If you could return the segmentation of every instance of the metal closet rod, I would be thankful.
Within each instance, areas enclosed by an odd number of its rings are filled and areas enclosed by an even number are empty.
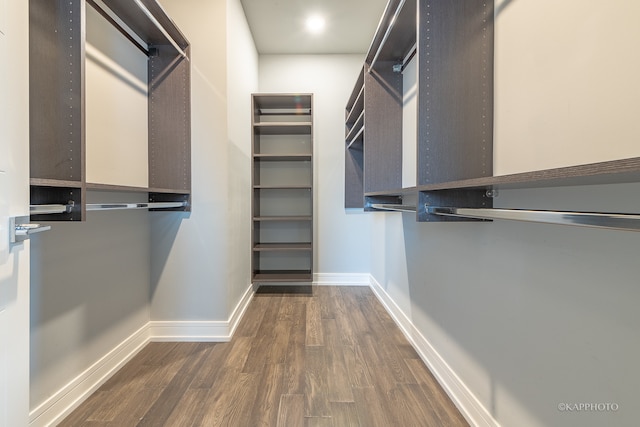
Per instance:
[[[416,212],[417,209],[416,206],[411,205],[393,204],[372,204],[371,207],[380,210],[390,211],[411,212]]]
[[[183,58],[188,59],[186,54],[183,50],[168,33],[164,27],[160,23],[140,0],[134,0],[134,2],[139,8],[150,20],[162,33],[173,46],[182,57]]]
[[[109,6],[99,4],[94,0],[87,0],[87,2],[122,34],[135,46],[149,57],[150,53],[148,48],[142,45],[131,35],[127,29],[114,19],[106,9]],[[168,33],[166,30],[149,10],[140,0],[134,0],[135,5],[139,8],[172,45],[180,55],[183,58],[188,59],[186,54],[183,50]]]
[[[131,35],[129,31],[126,29],[106,11],[103,7],[99,5],[93,0],[86,0],[89,5],[91,6],[106,20],[137,48],[147,56],[151,55],[150,54],[149,49],[143,45]]]
[[[374,66],[392,30],[392,29],[396,22],[405,4],[406,0],[402,0],[399,4],[389,24],[374,56],[369,67],[369,70],[373,69]]]
[[[180,202],[159,202],[137,203],[108,203],[86,204],[86,211],[111,210],[138,209],[162,209],[186,207],[189,202],[184,201]],[[53,214],[68,213],[72,211],[74,204],[70,203],[71,204],[58,204],[36,205],[30,205],[30,214]]]
[[[470,208],[438,207],[425,205],[426,213],[435,215],[481,219],[500,219],[553,224],[622,230],[640,231],[640,214],[615,213],[602,213],[546,210],[507,209],[497,208]]]

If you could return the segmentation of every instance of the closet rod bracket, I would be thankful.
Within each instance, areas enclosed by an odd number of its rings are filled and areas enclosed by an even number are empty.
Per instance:
[[[22,216],[10,217],[9,222],[9,236],[11,244],[15,244],[20,243],[28,239],[33,235],[41,232],[50,230],[52,226],[44,226],[40,224],[30,223],[30,216]]]

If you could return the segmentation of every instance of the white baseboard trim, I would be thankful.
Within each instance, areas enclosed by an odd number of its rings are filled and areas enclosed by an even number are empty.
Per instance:
[[[226,342],[230,341],[236,328],[252,298],[253,294],[253,287],[249,286],[236,306],[230,317],[227,321],[150,321],[150,340],[154,342],[166,341],[175,342]]]
[[[313,278],[313,285],[324,286],[370,286],[370,274],[366,273],[314,273]]]
[[[228,321],[194,322],[185,321],[177,322],[149,322],[121,343],[77,377],[29,413],[29,427],[42,427],[55,425],[61,421],[74,410],[142,349],[145,345],[152,341],[197,341],[202,342],[213,341],[218,342],[229,341],[249,304],[253,295],[253,288],[249,286],[231,315]]]
[[[146,345],[149,341],[168,341],[225,342],[230,340],[253,296],[253,287],[249,286],[231,315],[228,321],[152,321],[146,324],[52,396],[29,413],[29,427],[43,427],[57,424],[77,407]],[[318,273],[314,276],[314,285],[325,286],[369,286],[413,346],[457,407],[472,426],[487,427],[500,427],[497,422],[414,325],[375,279],[370,274],[346,274]]]
[[[432,372],[440,384],[466,419],[472,426],[483,427],[499,427],[498,423],[440,355],[427,339],[419,332],[412,322],[387,293],[374,277],[370,276],[370,287],[374,293],[406,337]]]
[[[126,363],[136,355],[149,341],[149,327],[147,323],[87,369],[44,402],[30,412],[29,417],[29,427],[35,427],[55,425],[61,421],[104,383]]]

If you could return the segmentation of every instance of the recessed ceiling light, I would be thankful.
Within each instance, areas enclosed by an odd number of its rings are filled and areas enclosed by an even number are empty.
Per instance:
[[[325,28],[326,24],[324,17],[317,15],[312,15],[307,18],[306,23],[306,27],[309,32],[313,34],[319,34],[323,32]]]

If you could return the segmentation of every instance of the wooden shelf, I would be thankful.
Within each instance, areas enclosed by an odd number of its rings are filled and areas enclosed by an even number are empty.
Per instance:
[[[363,117],[364,107],[364,86],[362,86],[359,93],[355,103],[350,110],[348,108],[347,111],[346,118],[345,122],[348,128],[352,127]]]
[[[346,116],[348,117],[353,109],[356,103],[360,100],[364,100],[364,68],[361,68],[359,72],[357,80],[353,90],[347,102],[346,109]],[[364,105],[361,106],[364,107]]]
[[[184,50],[189,46],[189,42],[166,14],[161,6],[156,2],[152,0],[143,0],[143,4],[152,15],[158,21],[165,31],[161,31],[144,11],[137,7],[133,7],[131,0],[102,0],[106,5],[130,28],[143,40],[149,45],[168,45],[171,43],[167,36],[168,35]]]
[[[252,221],[312,221],[314,217],[310,216],[255,216]]]
[[[640,182],[640,157],[633,158],[602,162],[514,174],[447,182],[418,186],[418,191],[435,191],[453,189],[513,189],[536,188],[588,185],[595,185]]]
[[[270,189],[276,190],[285,189],[283,190],[290,189],[308,189],[308,190],[312,189],[312,185],[255,185],[252,187],[256,190],[272,190]]]
[[[307,282],[312,280],[313,276],[310,271],[292,270],[286,270],[262,271],[260,270],[253,273],[253,282]]]
[[[259,243],[254,245],[253,251],[302,251],[312,251],[312,243]]]
[[[364,141],[364,127],[361,127],[358,132],[349,139],[346,140],[347,144],[346,148],[349,150],[361,150],[363,149]]]
[[[348,100],[345,111],[345,193],[344,204],[345,208],[362,208],[364,205],[363,190],[364,186],[364,158],[365,124],[365,67],[363,66],[359,72],[356,83]]]
[[[258,123],[254,125],[254,132],[258,134],[267,135],[282,135],[280,134],[288,135],[307,134],[311,133],[312,124],[309,122],[266,122],[264,123]]]
[[[352,143],[355,138],[356,138],[364,132],[364,111],[362,111],[347,133],[345,138],[347,142],[348,146]]]
[[[274,94],[257,94],[254,98],[254,111],[257,112],[262,109],[285,109],[298,108],[306,111],[312,108],[312,99],[306,94],[298,94],[294,93],[288,94],[272,93]],[[311,113],[305,113],[308,115]]]
[[[259,161],[311,161],[313,157],[309,154],[254,154],[254,160]]]
[[[616,184],[625,183],[640,182],[640,157],[624,159],[580,165],[527,172],[438,183],[407,188],[395,189],[365,193],[365,196],[404,196],[421,192],[453,190],[471,190],[545,188],[573,186]]]
[[[416,16],[417,9],[416,0],[407,0],[403,2],[402,0],[390,0],[386,7],[375,34],[375,35],[364,62],[370,66],[375,62],[385,62],[402,60],[416,43],[416,25],[417,21]]]
[[[80,181],[71,181],[52,179],[30,178],[30,186],[50,187],[73,188],[81,188],[84,184]]]

